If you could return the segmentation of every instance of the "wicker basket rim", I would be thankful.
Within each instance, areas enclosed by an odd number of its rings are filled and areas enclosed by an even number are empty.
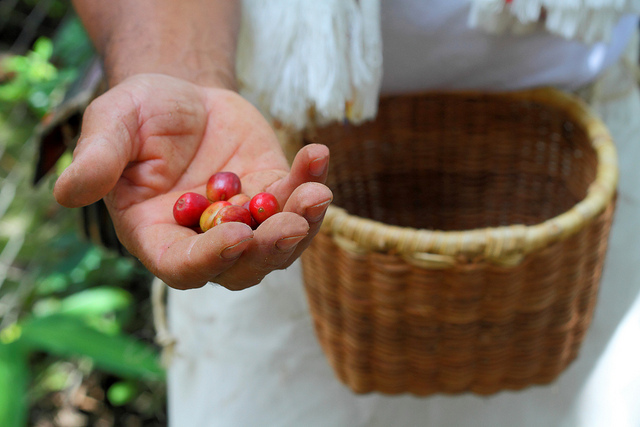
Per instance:
[[[598,163],[595,179],[588,188],[586,197],[567,211],[540,223],[532,225],[514,225],[457,231],[428,230],[390,225],[349,214],[346,210],[334,205],[329,206],[321,231],[330,234],[339,246],[351,252],[364,253],[371,251],[400,254],[409,261],[431,268],[440,266],[445,267],[455,264],[458,257],[473,258],[481,257],[490,262],[505,265],[516,265],[529,253],[540,249],[554,242],[565,239],[575,234],[596,218],[614,200],[618,179],[617,156],[612,138],[606,126],[580,98],[553,88],[539,88],[528,90],[495,93],[474,91],[440,92],[425,92],[434,95],[457,96],[492,96],[507,99],[523,100],[549,105],[562,110],[579,126],[583,128],[596,153]]]

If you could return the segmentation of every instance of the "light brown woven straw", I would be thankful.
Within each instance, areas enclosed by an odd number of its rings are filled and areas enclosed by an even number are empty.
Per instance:
[[[338,377],[355,392],[412,393],[417,394],[473,392],[483,394],[553,381],[576,356],[592,317],[612,218],[617,182],[617,159],[608,130],[581,101],[551,88],[511,93],[426,93],[382,98],[377,119],[360,126],[334,125],[316,130],[306,141],[326,143],[332,151],[329,185],[334,192],[334,202],[327,214],[321,231],[303,257],[305,286],[318,338]]]

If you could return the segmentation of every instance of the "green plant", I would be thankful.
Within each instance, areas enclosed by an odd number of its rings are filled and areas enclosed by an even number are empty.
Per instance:
[[[159,362],[158,348],[153,343],[153,331],[148,293],[151,276],[134,260],[111,253],[82,238],[78,232],[78,211],[64,209],[55,203],[51,193],[53,177],[48,177],[36,188],[31,186],[36,146],[32,136],[39,119],[48,113],[60,103],[67,89],[92,56],[90,43],[76,18],[67,21],[52,39],[40,38],[25,56],[1,56],[0,67],[0,427],[32,425],[39,419],[52,419],[58,409],[56,395],[72,396],[71,391],[82,388],[98,390],[93,396],[102,409],[92,418],[109,417],[118,426],[117,413],[146,413],[150,418],[163,408],[164,371]],[[149,394],[159,403],[149,406]],[[70,160],[67,153],[60,161],[61,165]]]
[[[25,302],[19,319],[3,328],[0,333],[0,426],[23,426],[31,403],[29,389],[52,389],[42,384],[38,384],[38,375],[41,383],[51,378],[40,374],[58,361],[90,358],[93,370],[97,369],[133,384],[137,382],[164,382],[164,371],[159,362],[157,347],[127,332],[127,327],[136,317],[136,297],[121,287],[123,283],[131,279],[134,266],[131,261],[108,254],[96,247],[91,247],[82,257],[74,256],[73,251],[60,251],[70,256],[68,263],[51,262],[49,268],[44,261],[39,268],[41,273],[48,272],[37,279],[31,293]],[[33,365],[32,358],[37,354],[44,355],[45,363],[38,367]],[[120,286],[99,283],[117,282]],[[112,277],[106,281],[107,270]]]
[[[5,57],[0,65],[4,75],[9,76],[8,81],[0,86],[0,102],[11,104],[25,101],[37,116],[41,117],[63,98],[65,87],[75,78],[75,73],[71,70],[58,70],[50,61],[53,51],[53,45],[50,39],[44,38],[39,38],[30,52],[23,56],[19,55]]]
[[[68,87],[78,76],[82,69],[92,57],[94,52],[83,28],[78,19],[74,18],[69,20],[61,27],[54,40],[42,36],[36,40],[31,50],[26,55],[5,55],[0,62],[0,76],[5,76],[0,85],[0,105],[4,104],[4,108],[12,108],[18,103],[26,103],[34,114],[40,118],[60,104]]]

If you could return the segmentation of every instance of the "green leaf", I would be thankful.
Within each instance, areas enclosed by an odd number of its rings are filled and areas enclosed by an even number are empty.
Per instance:
[[[22,82],[12,82],[4,85],[0,85],[0,101],[7,102],[18,102],[24,100],[28,96],[29,90],[28,86]]]
[[[35,291],[37,295],[47,295],[55,293],[62,292],[68,289],[70,282],[66,274],[61,273],[55,272],[43,277],[38,283]]]
[[[164,371],[159,362],[158,354],[155,348],[124,334],[109,335],[96,330],[85,324],[80,318],[69,315],[57,314],[45,317],[34,318],[24,322],[22,328],[22,340],[32,348],[47,352],[64,357],[83,355],[91,358],[98,367],[111,373],[127,378],[141,378],[155,380],[164,379]]]
[[[125,405],[129,403],[136,397],[138,393],[138,389],[135,383],[131,381],[121,381],[113,384],[107,391],[107,397],[112,405],[117,406],[121,406]]]
[[[131,294],[123,289],[112,287],[95,287],[78,292],[67,297],[61,301],[60,313],[63,313],[84,316],[101,316],[108,313],[126,309],[132,304],[133,298]]]
[[[22,427],[26,425],[28,411],[27,396],[27,390],[29,377],[28,373],[27,358],[25,353],[19,343],[15,342],[7,345],[0,343],[0,425],[4,427]]]
[[[61,361],[54,362],[47,366],[47,367],[40,378],[36,378],[39,384],[38,384],[45,392],[60,391],[68,387],[72,373],[68,367],[68,363]]]
[[[18,341],[22,334],[22,330],[21,326],[17,323],[12,323],[0,331],[0,343],[5,344],[10,344],[16,341]]]
[[[35,42],[33,48],[34,55],[39,59],[43,61],[47,61],[51,58],[53,51],[53,44],[51,40],[46,37],[39,37]]]

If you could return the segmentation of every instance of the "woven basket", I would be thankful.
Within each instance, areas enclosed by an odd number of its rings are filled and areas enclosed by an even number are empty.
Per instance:
[[[321,142],[331,147],[332,165],[328,184],[335,194],[319,236],[302,256],[306,292],[319,341],[338,377],[356,393],[370,392],[427,394],[471,392],[482,394],[552,382],[576,356],[593,315],[614,206],[617,181],[616,153],[607,129],[579,100],[551,89],[509,93],[431,93],[383,98],[377,119],[361,126],[335,125],[316,130],[305,142]]]

